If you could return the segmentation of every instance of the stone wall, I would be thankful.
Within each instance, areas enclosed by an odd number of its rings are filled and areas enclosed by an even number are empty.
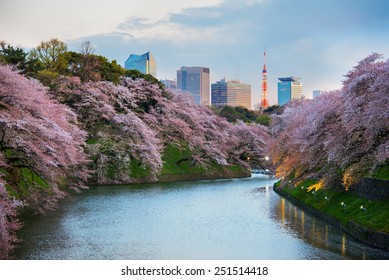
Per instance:
[[[382,180],[371,178],[363,178],[357,183],[352,185],[348,190],[350,194],[363,198],[371,200],[385,200],[389,199],[389,181],[387,180]]]
[[[280,195],[284,197],[294,204],[305,210],[311,214],[314,215],[331,224],[337,228],[342,230],[357,240],[363,243],[389,252],[389,234],[381,232],[371,230],[367,228],[361,226],[353,221],[350,221],[346,224],[341,223],[340,221],[323,213],[320,211],[309,206],[305,204],[301,201],[273,185],[273,190]]]
[[[389,234],[381,232],[374,231],[367,228],[361,226],[353,221],[349,221],[347,225],[347,228],[352,236],[358,240],[361,240],[365,243],[371,245],[371,246],[383,249],[387,251],[389,251]]]

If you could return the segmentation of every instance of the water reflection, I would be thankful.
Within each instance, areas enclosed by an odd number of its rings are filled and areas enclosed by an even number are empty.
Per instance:
[[[388,259],[389,255],[383,251],[366,246],[358,242],[340,230],[313,216],[291,203],[284,198],[281,198],[278,203],[275,204],[273,211],[270,212],[270,217],[276,220],[282,228],[286,228],[289,232],[299,239],[301,239],[315,247],[331,251],[347,259]]]

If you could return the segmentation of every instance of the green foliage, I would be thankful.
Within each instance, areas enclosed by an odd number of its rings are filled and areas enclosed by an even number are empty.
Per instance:
[[[125,75],[126,77],[130,77],[133,80],[135,80],[139,78],[143,78],[145,75],[138,70],[134,69],[129,69],[125,70]]]
[[[259,124],[266,126],[269,126],[271,121],[271,120],[270,116],[269,116],[265,114],[258,116],[255,121],[258,125]]]
[[[0,46],[1,46],[0,53],[0,60],[5,63],[10,64],[17,65],[19,69],[24,69],[24,66],[26,62],[27,53],[21,48],[19,47],[14,47],[10,45],[8,45],[1,41]]]
[[[384,180],[389,180],[389,165],[386,165],[382,167],[377,170],[372,176],[374,178]]]
[[[9,45],[0,41],[0,62],[15,65],[26,75],[37,79],[50,88],[55,88],[57,78],[61,75],[79,77],[82,82],[106,80],[118,84],[120,81],[120,77],[125,76],[135,79],[141,78],[147,81],[159,85],[160,89],[164,89],[164,85],[150,74],[143,74],[136,70],[125,70],[116,60],[110,61],[104,56],[92,54],[92,47],[84,53],[68,51],[65,43],[56,39],[52,39],[48,41],[43,41],[34,49],[27,53],[22,48]]]
[[[243,116],[249,120],[252,121],[256,119],[258,115],[258,112],[253,111],[246,108],[244,107],[238,106],[234,108],[236,112]]]
[[[270,115],[272,114],[276,114],[278,115],[283,113],[284,107],[282,106],[276,105],[274,105],[269,107],[264,110],[263,109],[263,113]]]
[[[52,39],[48,41],[42,42],[28,54],[21,48],[8,45],[0,41],[0,62],[16,65],[25,75],[36,78],[45,85],[53,89],[57,83],[57,79],[60,75],[69,76],[78,76],[82,82],[103,80],[115,83],[119,83],[121,77],[125,75],[125,69],[120,66],[116,60],[110,61],[105,57],[88,53],[80,53],[67,50],[66,44],[56,39]],[[155,78],[150,75],[142,75],[144,79],[155,83],[159,83]]]
[[[25,68],[21,70],[24,70],[25,75],[30,77],[37,78],[37,73],[42,70],[44,70],[44,67],[42,63],[37,59],[31,58],[32,59],[28,59],[25,64]]]
[[[265,126],[269,126],[270,124],[271,119],[268,113],[261,114],[257,111],[250,110],[244,107],[239,106],[237,107],[225,106],[221,108],[213,108],[214,112],[220,116],[226,118],[228,122],[234,123],[238,120],[241,120],[247,123],[251,123],[254,122]]]
[[[286,187],[280,191],[289,194],[306,205],[318,210],[335,219],[346,225],[350,220],[362,226],[378,231],[389,233],[389,223],[387,222],[389,219],[389,205],[388,201],[371,201],[353,196],[346,192],[341,192],[330,189],[322,189],[315,191],[308,191],[309,187],[315,184],[316,180],[308,180],[295,187]],[[361,209],[362,205],[366,210]]]
[[[58,83],[57,83],[59,76],[60,76],[58,72],[53,71],[49,70],[40,70],[35,74],[35,78],[37,78],[43,85],[47,86],[51,89],[55,89],[57,87]]]
[[[67,61],[68,68],[62,70],[61,74],[64,75],[75,76],[79,76],[81,69],[83,61],[83,55],[80,53],[75,52],[71,51],[68,51],[63,54],[64,59]]]
[[[115,83],[119,83],[121,76],[124,76],[125,70],[114,60],[111,62],[106,58],[102,56],[91,54],[85,54],[74,52],[66,52],[62,55],[66,63],[67,67],[59,72],[63,75],[78,76],[82,82],[105,80]]]
[[[159,85],[160,89],[164,89],[164,86],[162,82],[158,81],[155,77],[150,74],[144,74],[139,71],[135,69],[126,69],[124,75],[124,76],[129,77],[133,80],[139,79],[143,79],[151,83]]]
[[[45,70],[49,70],[55,72],[60,72],[67,67],[66,61],[63,54],[67,51],[67,47],[65,43],[57,39],[52,39],[48,41],[42,41],[35,49],[31,50],[30,54],[30,58],[34,59],[38,59],[43,65]]]
[[[106,58],[102,56],[88,55],[92,57],[96,57],[98,62],[98,69],[102,80],[110,81],[117,84],[120,80],[120,77],[124,75],[125,71],[121,66],[117,64],[116,59],[111,62]]]
[[[234,107],[228,106],[226,106],[220,111],[219,116],[223,117],[227,119],[227,121],[232,123],[238,121],[236,120],[241,120],[245,122],[249,122],[249,119],[235,110]]]
[[[7,109],[7,106],[3,104],[0,103],[0,110]]]
[[[0,42],[1,49],[0,50],[0,62],[7,64],[11,64],[16,66],[23,73],[28,76],[34,77],[37,72],[44,69],[42,63],[38,59],[32,58],[27,60],[28,54],[22,48],[9,45],[3,42]]]

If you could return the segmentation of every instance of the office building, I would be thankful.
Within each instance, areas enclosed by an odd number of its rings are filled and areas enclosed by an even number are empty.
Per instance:
[[[211,85],[211,89],[212,105],[217,107],[222,106],[226,106],[226,105],[235,107],[240,106],[244,107],[251,110],[251,85],[242,83],[238,80],[231,80],[226,82],[225,78]]]
[[[177,89],[190,93],[194,97],[195,103],[201,105],[206,106],[210,106],[210,72],[209,68],[201,67],[181,67],[180,70],[177,70]]]
[[[293,77],[284,77],[282,78],[277,78],[281,81],[279,82],[278,83],[278,105],[282,106],[288,103],[289,101],[302,98],[302,84],[300,81],[301,78]]]
[[[227,85],[225,78],[218,81],[215,83],[211,84],[211,102],[212,106],[219,107],[228,105],[227,104]]]
[[[313,90],[313,98],[315,98],[319,96],[320,94],[321,96],[322,91],[320,90]]]
[[[170,89],[177,89],[177,84],[176,80],[170,80],[166,79],[164,80],[160,80],[160,82],[162,82],[164,84],[165,88]]]
[[[131,54],[127,60],[125,62],[125,69],[132,69],[137,70],[144,74],[150,74],[155,77],[156,77],[157,66],[156,61],[152,54],[148,52],[142,55]]]

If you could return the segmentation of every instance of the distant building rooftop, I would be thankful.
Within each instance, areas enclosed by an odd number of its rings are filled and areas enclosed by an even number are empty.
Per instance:
[[[299,77],[295,77],[289,76],[291,77],[285,77],[277,78],[282,82],[296,82],[302,79]]]

